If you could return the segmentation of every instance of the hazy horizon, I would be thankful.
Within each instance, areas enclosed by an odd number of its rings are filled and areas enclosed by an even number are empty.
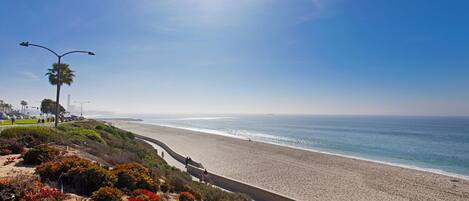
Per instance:
[[[25,48],[17,45],[23,41],[44,45],[60,52],[72,50],[87,50],[95,52],[97,56],[69,55],[63,59],[77,73],[72,87],[62,87],[61,105],[66,106],[67,94],[71,94],[72,101],[91,101],[85,107],[85,114],[134,114],[138,113],[165,114],[283,114],[338,115],[455,116],[469,116],[469,26],[467,26],[469,2],[415,1],[375,1],[313,0],[283,1],[258,0],[152,1],[106,1],[50,1],[46,2],[16,1],[0,3],[0,22],[5,28],[0,34],[0,99],[19,107],[19,101],[24,100],[36,107],[43,98],[55,99],[55,90],[44,75],[56,58],[48,52],[34,47]]]

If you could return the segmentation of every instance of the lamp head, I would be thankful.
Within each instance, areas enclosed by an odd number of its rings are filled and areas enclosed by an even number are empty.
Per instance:
[[[20,46],[28,47],[29,46],[29,42],[25,41],[27,42],[22,42],[21,41]]]
[[[88,52],[88,55],[90,55],[94,56],[96,54],[92,52]]]

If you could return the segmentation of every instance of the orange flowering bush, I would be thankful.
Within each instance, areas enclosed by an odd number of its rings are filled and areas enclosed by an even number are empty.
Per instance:
[[[4,189],[10,186],[11,178],[0,178],[0,192]]]
[[[53,147],[46,145],[38,145],[31,149],[26,152],[23,157],[25,164],[33,165],[37,165],[42,163],[45,162],[51,161],[55,159],[59,156],[60,152],[59,150]]]
[[[131,190],[140,189],[157,190],[158,186],[154,179],[153,180],[153,175],[152,171],[148,168],[140,164],[134,163],[126,164],[117,165],[112,171],[117,177],[117,182],[116,187],[123,189],[127,189]]]
[[[124,196],[124,193],[118,189],[117,188],[109,187],[103,187],[96,191],[92,194],[91,199],[93,201],[122,201],[122,197]]]
[[[36,174],[40,175],[40,176],[43,180],[46,179],[52,181],[56,181],[59,179],[60,175],[67,172],[74,167],[81,167],[85,168],[89,167],[93,165],[93,163],[88,160],[75,156],[67,156],[69,157],[64,157],[57,160],[46,163],[44,163],[36,167]]]
[[[195,199],[193,195],[191,193],[187,192],[181,192],[178,197],[178,200],[181,201],[194,201]]]
[[[133,193],[132,192],[133,196],[128,198],[129,201],[160,201],[160,197],[156,192],[152,192],[148,190],[144,189],[137,189]]]
[[[79,193],[83,194],[88,195],[102,187],[111,186],[117,181],[116,177],[112,173],[112,172],[106,169],[101,167],[96,163],[91,162],[91,161],[74,156],[62,158],[56,161],[47,162],[40,165],[36,168],[36,173],[39,174],[42,180],[56,181],[60,178],[64,185],[71,187]]]

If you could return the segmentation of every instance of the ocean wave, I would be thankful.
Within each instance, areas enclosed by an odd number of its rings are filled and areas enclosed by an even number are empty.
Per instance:
[[[182,129],[211,134],[222,135],[222,136],[238,138],[239,139],[250,140],[248,139],[255,140],[263,141],[265,140],[269,140],[277,142],[281,142],[298,143],[299,141],[292,138],[285,137],[283,136],[277,136],[258,132],[245,130],[237,130],[233,129],[225,130],[221,130],[209,129],[199,128],[180,126],[170,125],[172,124],[167,124],[155,123],[155,125],[163,126],[168,127]]]
[[[168,124],[152,123],[151,124],[168,127],[181,129],[193,131],[205,133],[212,134],[214,134],[229,137],[230,137],[247,140],[250,139],[244,137],[231,134],[223,131],[210,129],[197,128],[180,126],[176,126]]]
[[[298,140],[286,137],[267,134],[253,131],[241,130],[233,130],[223,131],[219,130],[198,128],[178,126],[168,124],[152,123],[156,125],[187,130],[205,133],[246,140],[252,140],[275,145],[280,146],[307,151],[331,155],[348,158],[365,161],[373,162],[381,164],[404,168],[417,170],[427,172],[443,175],[459,178],[465,179],[469,179],[469,175],[465,175],[454,173],[439,169],[433,168],[426,168],[413,165],[391,162],[380,160],[371,159],[363,157],[346,154],[337,153],[315,149],[302,147],[297,145],[303,144]]]
[[[183,118],[176,118],[162,119],[158,119],[156,120],[167,121],[186,121],[191,120],[189,121],[196,120],[213,120],[230,119],[234,119],[237,117],[187,117]]]

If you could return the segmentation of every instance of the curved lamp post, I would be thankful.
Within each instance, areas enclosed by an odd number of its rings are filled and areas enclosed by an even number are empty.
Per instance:
[[[87,51],[72,51],[64,53],[60,55],[54,51],[44,46],[34,44],[27,42],[21,42],[20,45],[21,46],[27,47],[32,46],[42,48],[54,54],[58,59],[58,64],[59,68],[57,70],[57,84],[56,103],[55,123],[55,127],[59,126],[58,125],[59,119],[59,109],[60,103],[59,105],[60,93],[60,89],[62,84],[61,81],[61,75],[60,70],[61,58],[69,54],[76,53],[83,53],[94,56],[95,55],[93,52]]]

